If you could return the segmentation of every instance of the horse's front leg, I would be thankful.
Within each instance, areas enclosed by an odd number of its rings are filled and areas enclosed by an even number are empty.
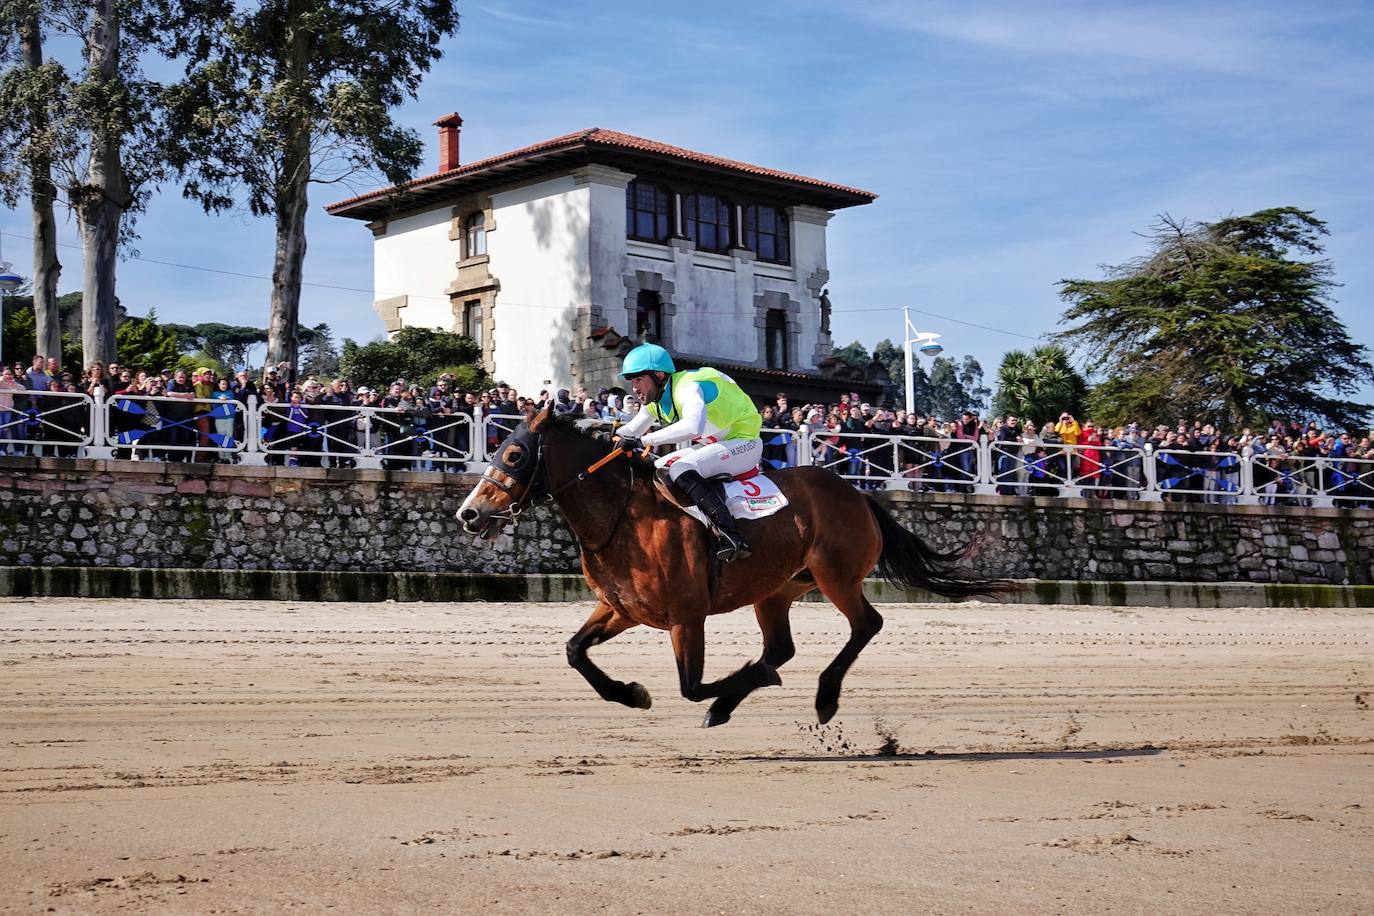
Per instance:
[[[777,669],[796,655],[788,615],[790,607],[799,588],[787,591],[769,596],[755,603],[755,612],[763,637],[763,651],[760,662]],[[748,694],[725,694],[716,698],[707,712],[704,724],[708,727],[723,724],[729,720],[734,710]]]
[[[735,672],[717,681],[702,683],[704,668],[704,615],[686,622],[673,625],[671,631],[672,643],[677,662],[682,696],[693,702],[724,696],[738,697],[739,701],[754,690],[763,687],[781,685],[781,680],[775,668],[761,661],[747,663]],[[715,720],[709,710],[702,726],[710,727],[726,720]]]
[[[604,642],[637,624],[619,613],[602,600],[583,625],[566,645],[568,663],[581,674],[603,699],[624,704],[633,708],[650,709],[652,701],[649,692],[639,682],[626,683],[612,679],[590,660],[586,649]]]

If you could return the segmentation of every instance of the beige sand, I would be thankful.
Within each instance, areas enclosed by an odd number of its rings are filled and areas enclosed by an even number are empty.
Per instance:
[[[1374,614],[1340,610],[1146,610],[978,605],[882,607],[889,624],[851,672],[836,723],[818,729],[811,710],[816,676],[844,639],[842,620],[826,605],[793,612],[800,655],[781,671],[785,686],[756,693],[724,728],[699,729],[703,708],[681,699],[665,635],[635,630],[592,653],[613,676],[643,681],[656,701],[647,713],[603,703],[564,662],[563,643],[589,609],[580,605],[365,605],[59,601],[0,602],[0,910],[7,912],[672,912],[676,913],[1141,912],[1374,912]],[[758,652],[753,615],[743,612],[710,621],[707,675],[721,675]]]

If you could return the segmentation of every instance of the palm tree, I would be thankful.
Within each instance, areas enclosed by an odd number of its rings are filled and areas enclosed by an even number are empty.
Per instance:
[[[998,414],[1011,413],[1040,422],[1055,418],[1064,410],[1079,415],[1087,386],[1080,373],[1071,366],[1066,350],[1058,345],[1042,345],[1029,352],[1014,350],[1005,354],[998,372],[998,390],[994,402],[994,412]]]

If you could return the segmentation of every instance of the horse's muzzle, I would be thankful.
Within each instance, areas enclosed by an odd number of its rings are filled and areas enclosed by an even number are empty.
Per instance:
[[[461,508],[455,515],[465,533],[476,536],[483,540],[491,540],[499,534],[503,526],[503,519],[490,515],[485,516],[475,508]]]
[[[463,509],[456,514],[464,531],[469,534],[485,538],[492,525],[492,520],[487,518],[485,525],[479,511],[472,509]]]

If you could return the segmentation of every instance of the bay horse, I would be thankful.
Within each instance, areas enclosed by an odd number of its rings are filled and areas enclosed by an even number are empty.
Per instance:
[[[826,724],[836,713],[844,675],[884,622],[862,591],[864,578],[873,569],[894,585],[917,586],[954,599],[1003,592],[1005,583],[960,576],[953,567],[964,551],[939,553],[900,525],[885,508],[829,470],[808,466],[768,472],[789,501],[786,507],[766,518],[740,522],[753,556],[733,563],[717,564],[708,529],[658,493],[653,462],[629,454],[604,462],[615,447],[606,438],[554,413],[550,407],[522,422],[498,447],[487,470],[456,513],[466,532],[491,540],[538,496],[552,498],[580,543],[583,574],[598,598],[594,611],[566,645],[567,659],[603,699],[646,710],[652,703],[644,686],[612,679],[591,661],[586,650],[640,624],[670,632],[683,697],[695,702],[713,698],[703,725],[721,725],[752,690],[782,683],[776,669],[795,655],[788,610],[799,597],[817,588],[846,618],[851,626],[848,641],[821,675],[815,705],[819,721]],[[720,680],[703,683],[706,617],[737,609],[752,604],[763,638],[762,656]]]

